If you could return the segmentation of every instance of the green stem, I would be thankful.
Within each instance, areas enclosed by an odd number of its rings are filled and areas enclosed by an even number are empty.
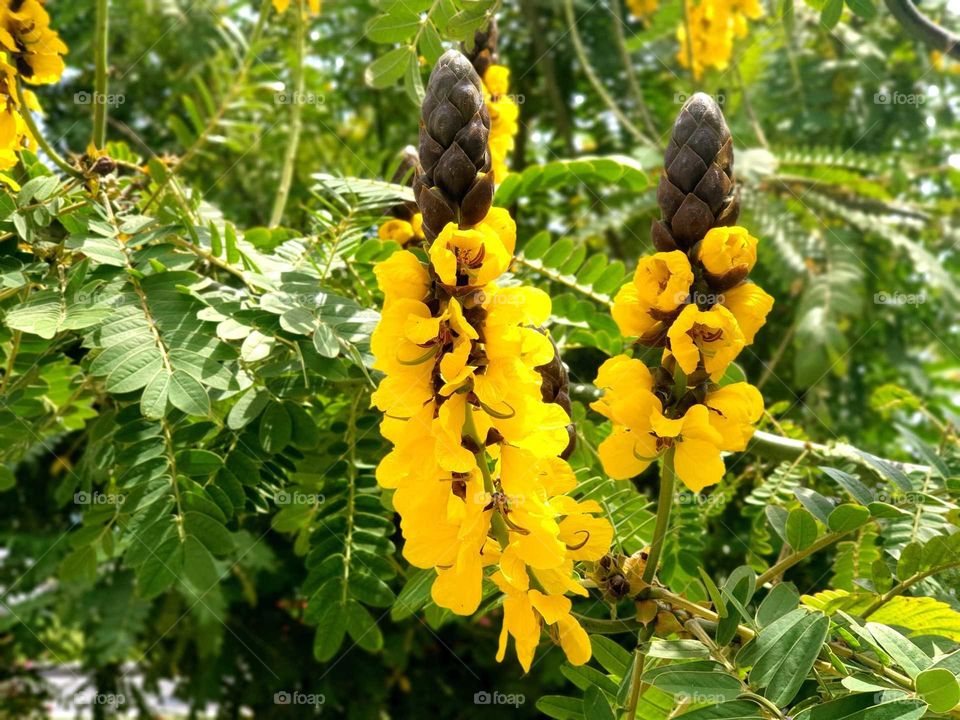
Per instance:
[[[638,705],[643,686],[642,677],[644,669],[646,655],[643,651],[643,647],[652,636],[656,625],[652,623],[639,631],[634,656],[630,689],[630,694],[626,711],[627,720],[635,720]]]
[[[666,534],[668,529],[673,500],[676,477],[674,467],[674,452],[672,448],[665,455],[662,462],[658,503],[654,532],[642,578],[646,584],[651,584],[655,577]]]
[[[871,468],[862,457],[857,456],[852,447],[847,446],[847,452],[823,444],[789,438],[758,430],[754,434],[748,446],[747,451],[768,459],[782,461],[793,461],[806,451],[821,460],[825,458],[837,458],[856,463],[864,467]],[[932,469],[927,466],[901,462],[885,459],[886,463],[893,465],[907,473],[930,473]]]
[[[942,564],[921,572],[917,573],[894,586],[888,591],[871,603],[861,614],[864,619],[867,618],[878,610],[885,604],[895,597],[900,595],[916,583],[926,578],[946,570],[960,567],[960,560],[948,563]]]
[[[474,454],[483,479],[485,493],[492,495],[496,491],[487,461],[484,441],[480,437],[474,421],[470,403],[468,401],[465,406],[464,431],[468,437],[472,439],[479,449]],[[509,532],[507,527],[499,513],[495,511],[491,518],[491,528],[502,549],[506,548],[509,543]]]
[[[271,215],[270,228],[280,225],[286,207],[292,182],[302,124],[302,108],[305,91],[305,75],[304,68],[306,19],[302,0],[298,0],[297,6],[298,12],[295,41],[296,63],[294,70],[294,81],[295,93],[291,99],[290,130],[280,180]]]
[[[28,107],[24,98],[22,85],[17,81],[16,88],[17,96],[20,107],[20,112],[31,134],[40,147],[59,168],[65,173],[74,177],[83,179],[83,175],[81,171],[67,163],[47,141],[36,124],[31,112]]]
[[[93,143],[96,149],[102,149],[106,143],[108,78],[107,60],[108,56],[109,21],[109,0],[97,0],[95,38],[95,74],[94,97]]]
[[[760,588],[766,583],[782,575],[786,570],[795,565],[807,557],[832,544],[847,535],[850,531],[828,533],[803,550],[794,552],[778,562],[761,575],[756,582],[756,588]]]

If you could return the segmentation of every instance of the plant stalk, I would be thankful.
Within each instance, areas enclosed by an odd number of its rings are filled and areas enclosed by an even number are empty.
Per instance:
[[[662,462],[659,493],[657,512],[654,532],[642,579],[647,584],[651,584],[655,577],[663,547],[664,540],[668,529],[673,500],[676,477],[674,467],[674,450],[670,449],[665,455]]]
[[[30,132],[31,136],[35,139],[39,146],[62,171],[73,177],[84,179],[82,172],[68,163],[48,142],[39,129],[24,98],[22,85],[17,81],[16,86],[17,97],[20,107],[20,112]]]
[[[304,69],[306,18],[303,0],[297,0],[298,16],[296,20],[294,82],[295,91],[291,99],[290,130],[280,180],[274,202],[269,225],[276,228],[282,220],[291,188],[302,125],[302,108],[305,92],[305,73]]]
[[[94,107],[93,130],[93,144],[96,149],[101,149],[106,145],[108,73],[109,9],[109,0],[97,0],[95,36],[95,79],[93,103]]]

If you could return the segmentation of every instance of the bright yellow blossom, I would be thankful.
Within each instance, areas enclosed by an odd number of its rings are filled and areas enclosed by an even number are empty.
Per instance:
[[[307,9],[309,13],[315,16],[320,15],[322,2],[321,0],[307,0]],[[272,0],[274,9],[279,13],[284,13],[288,10],[292,0]]]
[[[669,252],[660,252],[640,259],[631,282],[624,285],[618,292],[613,302],[612,315],[622,333],[630,337],[641,337],[667,316],[685,303],[694,277],[689,261],[684,253],[678,250]]]
[[[774,303],[774,298],[757,285],[750,282],[743,282],[723,293],[722,305],[733,314],[743,334],[745,342],[748,346],[753,343],[756,334],[763,325]]]
[[[65,67],[62,56],[69,50],[55,31],[50,28],[50,18],[40,0],[25,0],[13,10],[13,3],[5,3],[5,7],[0,8],[0,46],[9,53],[13,60],[18,74],[26,81],[33,84],[51,84],[57,82],[62,75]]]
[[[424,235],[422,229],[422,215],[418,213],[409,221],[397,218],[393,218],[382,223],[378,229],[378,236],[381,240],[396,242],[402,246],[406,246],[414,241],[424,240]]]
[[[500,183],[508,175],[507,157],[515,146],[515,137],[519,129],[518,121],[519,109],[516,102],[509,94],[509,69],[503,65],[492,64],[487,68],[482,79],[486,104],[490,114],[491,124],[488,142],[495,182]]]
[[[725,307],[717,304],[705,312],[694,305],[687,305],[673,323],[668,332],[671,353],[682,370],[688,375],[694,372],[701,361],[711,379],[718,380],[746,344],[743,334],[733,314]]]
[[[516,226],[506,210],[499,208],[492,208],[486,219],[471,229],[461,229],[454,223],[448,223],[434,241],[429,250],[430,260],[441,282],[449,287],[480,287],[494,280],[507,269],[512,259],[516,238]]]
[[[707,271],[716,276],[721,276],[734,271],[742,272],[744,275],[752,270],[757,260],[757,240],[744,228],[736,226],[716,227],[709,230],[701,242],[698,254],[698,259]]]

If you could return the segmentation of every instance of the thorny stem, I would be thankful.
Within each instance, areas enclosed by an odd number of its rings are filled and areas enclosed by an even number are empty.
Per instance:
[[[73,177],[82,179],[84,177],[82,172],[68,163],[48,142],[39,129],[25,100],[22,86],[19,81],[15,84],[21,114],[32,136],[47,155],[63,172]]]
[[[95,148],[102,149],[106,143],[107,111],[108,73],[107,63],[108,59],[109,24],[109,0],[97,0],[95,36],[95,78],[93,104],[94,108],[93,131],[93,143]]]
[[[296,58],[294,81],[295,93],[291,99],[290,130],[279,184],[270,220],[270,227],[277,227],[282,220],[292,182],[302,124],[302,110],[305,88],[305,75],[304,68],[306,21],[303,0],[297,0],[298,16],[296,22],[295,47]]]
[[[665,455],[662,462],[659,493],[657,512],[653,536],[642,578],[644,583],[650,584],[655,577],[665,537],[668,529],[671,509],[672,509],[675,483],[676,477],[674,467],[674,450],[670,449]]]

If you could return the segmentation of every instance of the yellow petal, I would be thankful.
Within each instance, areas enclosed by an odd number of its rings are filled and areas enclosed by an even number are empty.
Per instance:
[[[725,472],[725,467],[718,448],[710,442],[698,439],[685,439],[676,446],[674,462],[676,474],[686,487],[697,494],[705,487],[719,483],[722,479]]]

